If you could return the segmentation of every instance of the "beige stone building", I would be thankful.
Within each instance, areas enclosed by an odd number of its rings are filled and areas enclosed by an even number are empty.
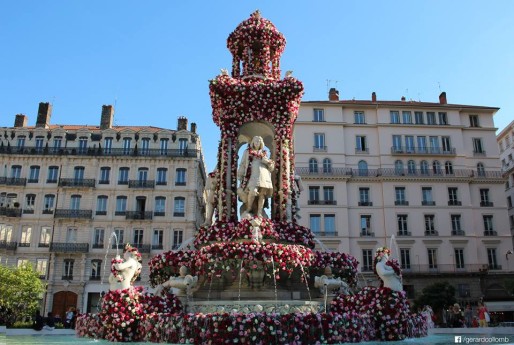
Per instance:
[[[513,205],[514,201],[514,133],[514,121],[513,121],[501,131],[497,137],[498,144],[500,151],[500,156],[502,171],[506,180],[505,185],[506,200],[508,209],[509,220],[509,224],[511,231],[514,237],[514,209]],[[514,256],[513,258],[510,260],[514,260]]]
[[[147,262],[153,256],[164,251],[178,248],[186,239],[190,238],[203,221],[205,173],[201,142],[193,122],[188,130],[188,119],[179,117],[177,130],[145,126],[113,126],[113,106],[103,106],[99,126],[50,124],[52,106],[47,103],[40,103],[35,126],[28,126],[26,115],[16,115],[14,127],[0,128],[0,261],[4,265],[18,265],[24,262],[32,262],[48,285],[47,293],[42,298],[46,310],[61,315],[69,306],[75,306],[82,311],[95,311],[101,291],[108,291],[108,278],[110,271],[110,260],[116,252],[116,238],[121,252],[126,241],[138,247],[143,257],[143,270],[140,284],[145,285],[149,272]]]
[[[350,253],[359,260],[363,279],[373,279],[372,268],[375,248],[389,245],[403,267],[405,288],[412,299],[419,294],[424,286],[439,280],[449,280],[457,290],[457,299],[464,303],[477,301],[480,297],[501,300],[506,297],[504,279],[513,273],[514,265],[513,260],[506,260],[506,253],[513,248],[507,212],[507,203],[504,196],[505,182],[502,176],[493,118],[498,109],[493,107],[448,104],[443,91],[437,103],[411,101],[402,97],[401,101],[382,101],[373,93],[370,100],[340,100],[338,91],[331,88],[328,101],[302,101],[295,131],[296,172],[302,177],[304,189],[301,195],[301,224],[310,227],[327,248]]]

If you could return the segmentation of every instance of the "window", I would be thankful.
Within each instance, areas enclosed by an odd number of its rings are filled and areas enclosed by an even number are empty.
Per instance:
[[[124,138],[123,139],[123,154],[125,155],[129,155],[131,150],[131,138],[126,137]]]
[[[463,269],[465,268],[464,259],[464,249],[460,248],[455,248],[454,251],[455,257],[455,261],[456,269]]]
[[[424,216],[425,224],[425,235],[430,235],[428,236],[437,235],[438,233],[435,229],[435,216],[433,215],[426,215]]]
[[[445,171],[446,175],[452,175],[454,174],[453,170],[453,166],[452,162],[448,161],[446,162],[445,163]]]
[[[482,139],[480,138],[474,138],[472,139],[473,149],[473,153],[476,154],[485,154],[485,152],[483,146]]]
[[[96,228],[94,229],[93,248],[104,248],[104,238],[105,230],[102,228]]]
[[[41,278],[44,279],[46,279],[48,263],[48,260],[46,259],[37,259],[36,262],[36,270]]]
[[[185,198],[183,197],[176,197],[174,200],[174,216],[177,217],[184,217],[185,215]]]
[[[317,173],[318,171],[318,163],[316,159],[315,158],[311,158],[310,160],[309,158],[309,172],[312,173]]]
[[[115,234],[116,241],[113,245],[113,248],[116,248],[116,243],[120,244],[118,245],[123,245],[124,241],[124,229],[116,228],[114,231],[114,236]]]
[[[427,206],[433,206],[435,205],[435,201],[433,201],[432,191],[432,187],[422,187],[422,205]]]
[[[174,229],[173,232],[173,238],[172,249],[179,249],[183,241],[183,230],[178,229]]]
[[[50,243],[51,236],[51,232],[52,228],[50,227],[43,226],[42,228],[41,226],[41,230],[40,234],[38,247],[49,247]]]
[[[482,176],[481,177],[485,176],[485,168],[483,164],[484,163],[478,163],[477,166],[477,172],[478,176]]]
[[[159,249],[157,250],[163,249],[163,230],[161,229],[154,229],[152,240],[152,249]]]
[[[358,174],[361,176],[367,176],[368,174],[368,166],[366,161],[362,160],[358,162]]]
[[[18,245],[20,247],[30,247],[31,238],[32,232],[32,227],[30,226],[23,226],[22,228],[20,242]]]
[[[408,231],[408,225],[407,218],[408,220],[408,215],[404,214],[401,214],[397,215],[398,235],[401,236],[410,236],[410,234]]]
[[[185,186],[186,184],[186,175],[187,169],[181,168],[177,168],[176,170],[176,174],[175,185],[178,186]]]
[[[40,136],[37,136],[35,140],[35,148],[38,153],[43,151],[44,137]]]
[[[464,234],[462,230],[461,221],[461,215],[459,214],[454,214],[450,215],[451,219],[452,231],[452,235],[455,236],[463,236]]]
[[[424,124],[424,119],[423,112],[415,112],[415,124]]]
[[[106,215],[107,213],[107,206],[108,196],[104,195],[101,195],[97,197],[97,204],[96,211],[96,215]]]
[[[469,115],[470,128],[471,127],[479,127],[479,120],[478,115]]]
[[[480,206],[485,207],[492,207],[493,205],[494,204],[490,201],[489,194],[489,189],[480,189]]]
[[[18,136],[17,141],[17,148],[19,149],[23,149],[25,145],[25,143],[26,137],[24,136]]]
[[[410,111],[404,111],[402,112],[403,122],[405,124],[412,124],[412,115]]]
[[[310,217],[310,230],[311,228],[312,232],[317,233],[319,234],[321,231],[321,216],[318,214],[311,214]]]
[[[109,167],[101,167],[100,170],[100,178],[98,183],[101,184],[109,184],[110,180],[110,174],[111,168]]]
[[[160,141],[160,155],[167,155],[168,153],[168,147],[169,139],[167,138],[161,138]]]
[[[80,209],[81,195],[72,195],[71,197],[70,208],[73,210],[78,210]]]
[[[105,154],[111,154],[112,150],[112,142],[113,138],[111,137],[106,137],[104,140],[104,148],[103,150]]]
[[[420,173],[426,175],[430,174],[429,173],[429,169],[428,162],[424,160],[420,162]]]
[[[9,225],[5,226],[7,225],[0,224],[0,241],[10,242],[12,241],[13,227]]]
[[[13,179],[17,179],[21,178],[21,173],[22,167],[18,165],[13,165],[11,168],[11,176]]]
[[[60,136],[55,136],[53,140],[53,152],[57,153],[58,152],[59,152],[62,146],[62,137]]]
[[[74,167],[74,178],[76,181],[80,181],[84,179],[84,176],[85,168],[81,166],[76,166],[78,167]]]
[[[371,215],[362,215],[360,216],[361,236],[374,236],[374,235],[371,230]]]
[[[134,229],[134,231],[133,242],[136,247],[140,247],[143,243],[143,229]]]
[[[324,200],[325,204],[336,204],[334,196],[334,187],[330,186],[324,186],[323,188]]]
[[[397,111],[390,111],[390,119],[392,124],[398,124],[400,123],[400,119],[399,112]]]
[[[80,137],[79,140],[79,145],[78,152],[79,154],[83,154],[87,153],[87,147],[88,139],[85,137]]]
[[[148,168],[138,168],[138,182],[146,182],[148,178]]]
[[[119,168],[118,179],[118,184],[120,185],[124,185],[128,184],[129,178],[129,168],[127,167],[121,167]]]
[[[407,200],[406,199],[406,191],[405,187],[395,187],[395,205],[407,205],[409,204]]]
[[[442,149],[443,153],[447,154],[452,153],[451,140],[451,138],[447,136],[443,136],[441,137],[442,145]]]
[[[36,195],[34,194],[27,194],[25,198],[25,206],[23,210],[23,213],[28,214],[33,214],[34,212]]]
[[[147,155],[149,154],[150,138],[142,138],[141,143],[141,154],[143,155]]]
[[[315,133],[314,136],[314,150],[317,151],[326,151],[325,140],[325,134],[323,133]]]
[[[17,267],[19,268],[30,265],[30,261],[27,259],[17,259]]]
[[[29,177],[28,182],[31,183],[37,183],[39,179],[40,167],[38,166],[31,166],[29,172]]]
[[[359,206],[372,206],[372,203],[370,202],[369,189],[370,188],[361,188],[363,187],[359,188]]]
[[[396,160],[394,164],[395,166],[395,174],[398,175],[403,175],[403,162],[400,160]]]
[[[167,183],[167,168],[157,168],[157,179],[156,184],[159,185],[166,185]]]
[[[401,153],[402,151],[402,139],[400,135],[394,135],[392,136],[393,148],[393,152],[396,153]]]
[[[165,216],[165,209],[166,197],[162,196],[158,196],[156,197],[155,198],[155,206],[154,215],[157,216]]]
[[[489,267],[489,269],[501,269],[501,265],[500,267],[497,262],[496,248],[487,248],[487,252]]]
[[[363,261],[362,266],[362,271],[373,271],[373,254],[371,249],[363,249],[362,252]]]
[[[440,154],[441,152],[439,144],[439,137],[435,136],[431,136],[429,137],[430,147],[430,153],[436,154]]]
[[[414,153],[415,151],[414,136],[406,135],[405,138],[406,152],[409,153]]]
[[[324,160],[323,158],[323,173],[331,173],[332,171],[332,167],[331,160],[329,158],[325,158]]]
[[[323,122],[325,121],[324,116],[324,109],[314,109],[313,112],[313,121],[316,122]]]
[[[409,160],[407,166],[408,171],[406,172],[411,175],[417,174],[416,173],[416,164],[414,160]]]
[[[319,192],[320,188],[317,186],[309,186],[309,204],[319,204],[320,199]]]
[[[419,153],[426,153],[427,151],[427,145],[426,136],[417,136],[417,140],[418,150]]]
[[[127,202],[127,196],[117,196],[116,201],[116,206],[115,215],[124,215],[126,214]]]
[[[333,214],[327,214],[325,215],[324,216],[324,228],[325,234],[334,236],[336,231],[335,224],[335,215]]]
[[[366,136],[357,135],[356,138],[356,153],[367,153],[368,151],[368,149],[366,141]]]
[[[57,166],[49,166],[48,170],[47,183],[57,183],[59,175],[59,167]]]
[[[434,125],[436,124],[436,120],[435,113],[433,112],[427,112],[427,124],[430,125]]]
[[[448,205],[451,206],[460,206],[461,204],[461,203],[458,199],[458,188],[454,187],[448,187]]]
[[[437,249],[433,248],[428,248],[427,251],[428,257],[429,269],[437,269]]]
[[[364,112],[360,111],[355,111],[354,114],[354,123],[357,124],[365,124],[366,122]]]
[[[439,125],[448,125],[447,113],[445,112],[440,112],[438,113],[439,121]]]
[[[64,259],[63,272],[62,280],[73,280],[73,276],[74,260],[72,259]]]
[[[485,236],[489,236],[496,235],[496,232],[494,231],[493,222],[493,216],[491,215],[483,215],[484,233]]]
[[[94,259],[92,260],[91,261],[91,271],[90,280],[100,280],[101,278],[101,267],[102,261],[98,259]]]
[[[77,241],[77,228],[71,227],[67,229],[66,238],[66,243],[76,243]]]
[[[179,141],[179,150],[181,155],[187,155],[188,145],[187,139],[185,138],[180,138]]]
[[[400,264],[402,269],[409,269],[411,268],[410,255],[410,249],[401,248],[400,251]]]

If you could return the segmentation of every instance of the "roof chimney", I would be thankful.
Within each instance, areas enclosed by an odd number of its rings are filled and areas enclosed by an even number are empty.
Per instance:
[[[183,130],[187,130],[188,120],[186,117],[182,116],[181,115],[178,119],[178,123],[177,128],[178,131]]]
[[[372,97],[372,102],[376,102],[377,101],[376,92],[372,92],[371,99]]]
[[[102,108],[100,125],[100,129],[102,130],[112,128],[113,117],[114,113],[114,109],[112,105],[103,105]]]
[[[27,125],[28,119],[26,115],[22,114],[17,114],[15,117],[14,127],[17,128],[26,127]]]
[[[406,101],[406,97],[404,96],[402,96],[401,99],[402,102],[405,102]]]
[[[439,103],[442,104],[447,104],[446,92],[441,92],[441,94],[439,96]]]
[[[191,127],[190,131],[193,133],[196,133],[197,126],[196,123],[191,123],[191,124],[190,128]]]
[[[339,91],[335,88],[330,88],[329,93],[329,101],[339,101]]]
[[[39,105],[37,118],[36,123],[36,128],[49,128],[51,115],[52,111],[52,106],[50,103],[46,102],[40,102]]]

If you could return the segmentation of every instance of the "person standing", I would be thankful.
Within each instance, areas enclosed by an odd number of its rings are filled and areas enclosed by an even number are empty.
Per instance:
[[[487,327],[488,325],[487,317],[486,314],[488,314],[488,311],[486,307],[483,302],[479,302],[478,314],[479,320],[479,327]]]
[[[467,304],[466,308],[464,312],[465,323],[466,327],[471,328],[472,326],[472,321],[473,315],[472,310],[470,304]]]
[[[44,325],[42,316],[41,315],[40,310],[36,310],[33,326],[33,329],[37,331],[38,331],[42,330]]]

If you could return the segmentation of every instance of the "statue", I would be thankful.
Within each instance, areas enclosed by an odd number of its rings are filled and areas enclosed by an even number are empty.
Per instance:
[[[386,247],[376,249],[375,260],[374,259],[375,267],[375,273],[379,276],[383,283],[383,286],[389,288],[394,291],[403,291],[403,288],[400,268],[396,260],[390,260],[389,258],[390,250]]]
[[[216,193],[217,185],[217,168],[214,171],[208,174],[205,190],[207,199],[206,202],[206,210],[205,221],[201,226],[208,226],[212,225],[212,220],[214,212],[216,199],[215,197]]]
[[[273,192],[273,186],[271,177],[271,173],[274,169],[274,162],[267,157],[267,153],[264,149],[264,142],[261,136],[254,136],[244,153],[237,174],[240,184],[237,194],[243,203],[241,218],[249,218],[252,216],[263,216],[263,210],[266,199],[271,196]]]
[[[314,286],[319,289],[320,293],[324,295],[332,293],[337,288],[337,292],[341,292],[346,295],[350,295],[350,290],[348,284],[340,278],[336,278],[333,276],[331,267],[327,266],[324,271],[324,275],[320,277],[316,276]]]
[[[162,295],[165,288],[175,288],[179,291],[175,294],[179,296],[190,295],[190,291],[197,285],[198,281],[198,277],[194,276],[188,275],[188,270],[186,266],[181,266],[179,270],[179,277],[171,277],[164,283],[157,286],[154,293],[156,295]]]
[[[111,271],[109,278],[109,290],[112,291],[121,289],[122,290],[129,288],[141,273],[142,266],[141,263],[141,255],[136,248],[127,243],[125,246],[124,251],[123,259],[118,255],[112,260]]]

